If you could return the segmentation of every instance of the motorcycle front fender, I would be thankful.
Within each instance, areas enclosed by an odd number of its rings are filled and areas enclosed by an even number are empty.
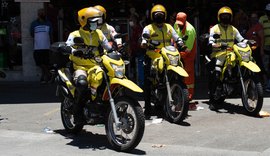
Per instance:
[[[58,73],[62,80],[65,84],[71,93],[74,98],[75,92],[75,87],[70,81],[65,74],[65,73],[60,70],[58,70]]]
[[[170,70],[172,70],[181,76],[185,77],[189,77],[188,73],[181,67],[179,66],[175,66],[169,65],[167,68],[168,72]]]
[[[260,72],[261,71],[258,65],[255,63],[251,61],[247,62],[242,61],[240,64],[240,66],[244,66],[253,72]]]
[[[135,92],[137,92],[142,93],[143,91],[138,85],[131,81],[127,79],[112,78],[111,80],[111,84],[118,84],[130,89],[131,90]]]

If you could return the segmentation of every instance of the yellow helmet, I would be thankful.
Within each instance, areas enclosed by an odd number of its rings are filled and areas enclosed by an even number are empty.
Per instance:
[[[92,21],[96,21],[100,20],[102,16],[102,12],[99,10],[93,7],[87,7],[89,8],[84,8],[78,11],[78,20],[82,28],[83,27],[87,24],[88,19],[89,20]]]
[[[225,6],[219,9],[217,17],[219,22],[220,22],[220,15],[223,14],[230,14],[231,15],[230,19],[231,18],[230,20],[232,21],[233,14],[231,8],[227,6]]]
[[[103,13],[104,17],[105,20],[106,18],[106,10],[103,6],[99,5],[97,5],[93,7],[99,10]]]
[[[153,13],[158,12],[163,12],[165,16],[164,17],[164,21],[165,21],[167,16],[167,12],[164,6],[160,4],[156,4],[158,5],[153,6],[151,10],[151,20],[154,20]]]

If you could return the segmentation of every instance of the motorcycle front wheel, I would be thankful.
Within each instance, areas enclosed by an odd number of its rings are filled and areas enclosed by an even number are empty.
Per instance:
[[[120,151],[128,152],[134,149],[140,142],[143,136],[145,127],[145,120],[142,107],[140,106],[138,102],[129,98],[125,97],[122,97],[118,99],[117,98],[115,104],[116,110],[119,120],[121,124],[119,128],[117,128],[114,119],[112,110],[111,109],[108,115],[108,119],[105,126],[107,137],[109,142],[115,150]]]
[[[248,79],[244,81],[244,86],[246,90],[246,94],[245,95],[242,89],[242,94],[241,99],[244,107],[248,114],[248,115],[253,116],[257,116],[261,110],[261,109],[263,105],[263,88],[260,82],[256,82],[252,79]]]
[[[180,85],[179,83],[172,83],[171,87],[171,93],[173,102],[171,103],[169,102],[169,98],[167,95],[164,109],[164,111],[169,122],[175,123],[179,123],[183,121],[187,116],[188,112],[188,91],[187,87],[183,84]]]
[[[69,98],[65,97],[61,103],[61,111],[60,109],[61,114],[61,118],[63,125],[65,129],[68,133],[72,133],[75,134],[81,131],[82,130],[84,125],[82,124],[76,124],[75,126],[74,121],[74,117],[72,109],[72,105],[74,104],[74,101]]]

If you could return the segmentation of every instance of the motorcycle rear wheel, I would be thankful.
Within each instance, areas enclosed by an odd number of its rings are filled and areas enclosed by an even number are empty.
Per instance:
[[[72,109],[72,106],[74,103],[72,100],[66,97],[65,97],[63,101],[61,103],[61,108],[60,113],[61,111],[61,117],[62,123],[65,129],[68,133],[72,133],[75,134],[80,132],[81,131],[82,131],[84,125],[82,124],[74,124],[74,117]]]
[[[261,110],[261,109],[263,105],[263,88],[260,82],[256,82],[252,79],[248,79],[244,81],[244,85],[246,90],[246,96],[242,90],[242,94],[241,98],[244,109],[247,111],[248,115],[253,116],[257,116]]]
[[[167,95],[164,107],[164,111],[166,115],[168,121],[174,123],[179,123],[183,121],[187,116],[189,107],[188,106],[188,90],[184,84],[174,83],[172,83],[171,87],[170,85],[173,103],[171,104],[170,105],[169,98]]]
[[[106,132],[108,140],[111,145],[115,150],[120,151],[128,152],[134,149],[140,142],[143,136],[145,127],[145,120],[142,107],[140,106],[138,102],[135,102],[135,100],[126,97],[122,97],[118,99],[117,98],[115,104],[116,110],[119,120],[121,123],[120,129],[117,129],[113,116],[113,113],[111,109],[108,115],[108,119],[105,125]]]

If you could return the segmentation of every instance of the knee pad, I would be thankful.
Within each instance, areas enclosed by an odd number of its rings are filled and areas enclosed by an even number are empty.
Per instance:
[[[82,91],[86,89],[87,89],[88,86],[87,77],[83,75],[80,75],[77,79],[76,84],[76,89],[77,87],[78,91]]]

